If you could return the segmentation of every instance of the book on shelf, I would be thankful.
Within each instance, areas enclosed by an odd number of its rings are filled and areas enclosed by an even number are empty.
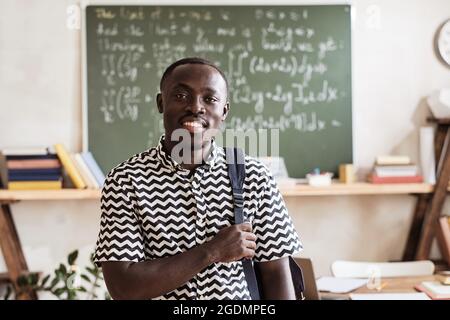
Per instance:
[[[6,165],[7,169],[11,170],[12,169],[42,169],[57,168],[61,168],[61,164],[59,160],[60,159],[24,159],[22,160],[8,160],[6,161]]]
[[[51,154],[47,148],[42,148],[16,149],[10,148],[1,150],[0,155],[0,170],[2,186],[9,189],[23,190],[28,187],[38,189],[44,189],[48,187],[52,189],[58,188],[61,183],[61,165],[55,154]],[[42,182],[57,182],[52,184],[47,184]],[[25,183],[27,182],[35,182],[33,183]]]
[[[400,183],[422,183],[424,178],[420,175],[410,176],[403,176],[405,177],[400,176],[396,176],[380,177],[373,173],[368,176],[368,181],[374,184],[379,184]]]
[[[12,181],[8,182],[7,187],[10,190],[51,190],[62,189],[62,179],[61,179],[57,181]]]
[[[16,169],[8,169],[8,175],[9,177],[14,176],[19,176],[24,175],[22,176],[31,175],[29,176],[38,175],[60,175],[61,173],[61,169],[60,167],[58,168],[36,168]]]
[[[105,176],[102,171],[92,154],[91,152],[82,152],[81,155],[86,164],[94,176],[97,181],[98,184],[101,188],[103,185],[105,180]]]
[[[54,145],[54,147],[57,154],[62,164],[68,175],[75,187],[79,189],[83,189],[87,187],[81,175],[77,169],[70,155],[66,149],[63,144],[59,143]]]
[[[55,154],[49,153],[50,154],[42,155],[8,155],[4,156],[7,157],[8,161],[13,160],[21,160],[19,161],[26,160],[35,160],[50,159],[54,159],[59,161],[58,158],[59,157]]]
[[[62,176],[61,173],[49,174],[36,174],[38,173],[30,174],[10,174],[9,172],[8,176],[8,180],[9,182],[14,181],[55,181],[61,179]]]
[[[377,156],[375,161],[376,165],[407,165],[411,164],[411,160],[409,156],[403,156],[387,155],[383,155],[381,156]]]
[[[7,188],[8,182],[8,172],[6,156],[4,155],[2,151],[0,151],[0,187],[3,188]]]
[[[417,284],[416,289],[425,293],[432,299],[435,300],[450,300],[450,287],[449,285],[445,285],[438,281],[425,281],[418,285]]]
[[[3,148],[2,150],[2,154],[6,156],[35,156],[46,155],[49,153],[49,149],[45,147],[32,147],[28,148]]]
[[[419,175],[419,169],[417,165],[416,165],[410,164],[412,165],[375,165],[374,169],[375,174],[379,177],[398,177],[411,176],[415,176]]]
[[[84,181],[89,189],[99,189],[99,186],[95,178],[85,163],[80,153],[76,153],[71,155],[74,162]]]

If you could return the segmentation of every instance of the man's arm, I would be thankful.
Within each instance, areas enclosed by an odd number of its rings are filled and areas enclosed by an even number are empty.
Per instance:
[[[210,264],[217,262],[227,262],[236,261],[242,258],[253,258],[256,245],[256,237],[251,231],[251,226],[246,223],[233,225],[223,229],[210,241],[184,252],[171,257],[149,260],[141,262],[103,262],[102,267],[108,291],[114,299],[149,299],[160,296],[181,286]]]
[[[263,300],[294,300],[296,299],[294,287],[292,281],[288,256],[283,258],[271,261],[254,263],[259,272],[263,291]]]

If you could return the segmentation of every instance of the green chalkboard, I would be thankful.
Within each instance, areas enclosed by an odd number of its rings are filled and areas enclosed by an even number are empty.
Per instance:
[[[155,100],[161,75],[170,63],[187,56],[200,56],[215,62],[225,73],[229,81],[231,111],[226,124],[226,128],[249,129],[259,133],[261,129],[274,129],[266,137],[258,136],[259,141],[268,140],[272,156],[276,156],[275,136],[279,136],[279,155],[284,157],[289,175],[293,177],[302,177],[314,168],[336,172],[339,164],[352,162],[351,39],[350,5],[322,5],[318,6],[87,6],[85,10],[86,86],[86,147],[91,151],[105,172],[132,155],[155,145],[163,131],[162,118],[157,110]],[[253,148],[246,148],[251,155],[266,156],[265,150],[253,152]],[[230,139],[223,142],[229,145]]]

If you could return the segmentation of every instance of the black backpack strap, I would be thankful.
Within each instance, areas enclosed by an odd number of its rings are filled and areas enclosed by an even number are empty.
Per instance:
[[[245,175],[245,161],[242,149],[234,148],[225,148],[228,173],[231,183],[233,194],[234,206],[234,220],[235,224],[240,224],[244,222],[243,211],[243,186]],[[251,298],[254,300],[260,300],[260,296],[255,272],[252,261],[247,259],[243,259],[241,260],[244,272]]]
[[[291,276],[293,281],[294,288],[296,295],[296,299],[299,300],[304,300],[305,298],[304,294],[305,290],[305,286],[303,274],[301,267],[298,265],[292,256],[289,256],[289,263],[291,272]]]

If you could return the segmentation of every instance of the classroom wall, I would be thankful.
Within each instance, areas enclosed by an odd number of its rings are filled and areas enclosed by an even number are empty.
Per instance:
[[[353,36],[354,162],[361,175],[371,167],[375,156],[381,154],[407,154],[418,161],[418,131],[428,113],[424,98],[433,90],[450,86],[450,70],[438,61],[433,51],[433,37],[439,25],[450,17],[450,2],[446,0],[354,0],[355,15]],[[73,152],[79,152],[82,146],[80,32],[66,27],[66,9],[76,0],[2,0],[0,4],[0,148],[15,146],[47,146],[61,141]],[[336,259],[347,259],[380,261],[401,259],[415,202],[413,197],[405,195],[383,196],[342,196],[285,198],[286,202],[305,247],[303,255],[312,257],[318,275],[329,274],[329,264]],[[49,271],[63,261],[71,250],[78,248],[81,252],[80,263],[85,264],[96,240],[99,221],[98,201],[36,201],[13,204],[12,208],[29,266],[33,270]],[[0,257],[0,272],[6,269]],[[372,12],[380,12],[379,20]],[[300,3],[298,0],[285,3]]]

